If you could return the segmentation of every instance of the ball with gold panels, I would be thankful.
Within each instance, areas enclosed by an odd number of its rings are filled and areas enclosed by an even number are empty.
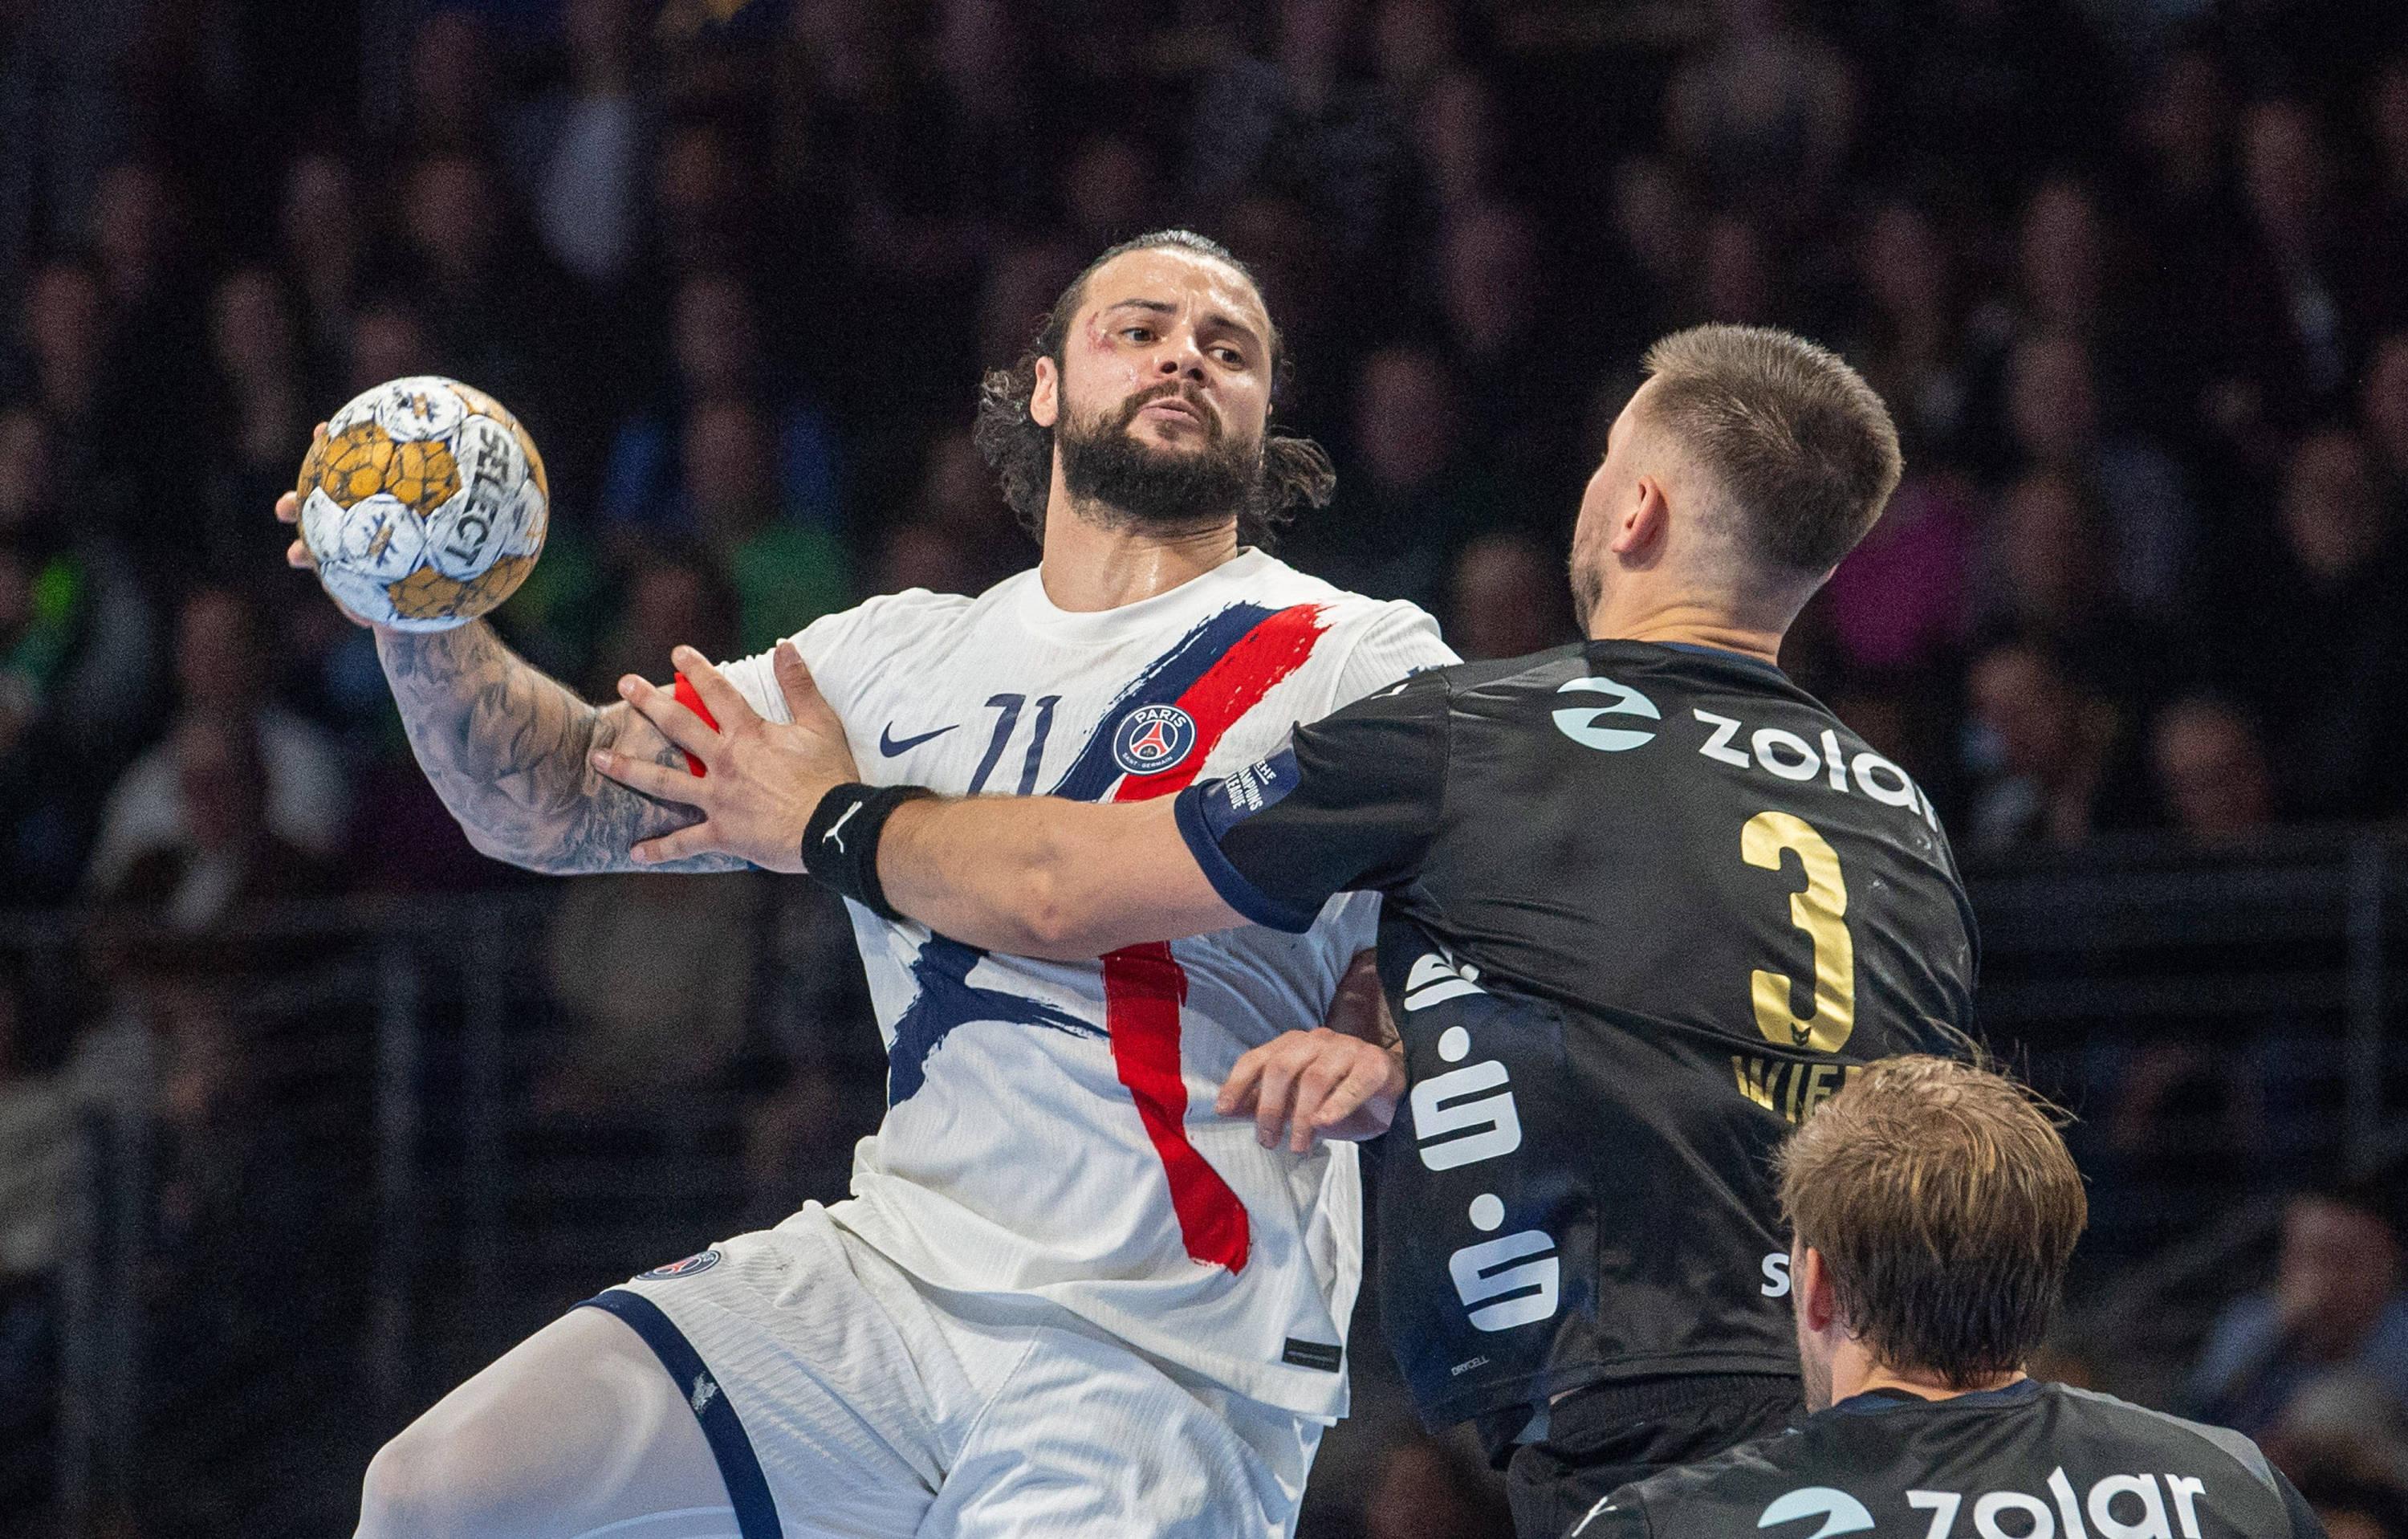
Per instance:
[[[362,618],[396,629],[429,632],[456,626],[494,608],[523,582],[540,552],[548,523],[548,482],[541,454],[514,416],[486,393],[447,378],[422,376],[393,380],[357,396],[334,415],[300,467],[300,532],[327,592]]]

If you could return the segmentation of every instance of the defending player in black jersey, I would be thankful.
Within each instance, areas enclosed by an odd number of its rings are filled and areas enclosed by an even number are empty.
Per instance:
[[[1810,1416],[1799,1430],[1612,1492],[1572,1531],[1581,1539],[1713,1539],[1760,1532],[1778,1539],[1864,1533],[1953,1539],[2010,1535],[2071,1539],[2322,1539],[2323,1529],[2299,1495],[2246,1437],[2025,1376],[2022,1363],[2045,1332],[2087,1210],[2081,1178],[2049,1118],[2013,1083],[1978,1066],[1915,1056],[1874,1064],[1787,1141],[1780,1161],[1782,1208],[1793,1229],[1793,1297]]]
[[[1316,1133],[1411,1099],[1376,1151],[1384,1319],[1425,1417],[1476,1421],[1511,1463],[1518,1529],[1553,1538],[1619,1484],[1778,1428],[1799,1405],[1785,1249],[1767,1166],[1779,1139],[1870,1060],[1923,1045],[1926,1026],[1966,1024],[1974,969],[1973,923],[1931,805],[1910,778],[1783,676],[1774,660],[1790,620],[1879,514],[1901,470],[1893,425],[1876,395],[1835,355],[1778,331],[1710,325],[1660,341],[1586,491],[1573,540],[1572,581],[1592,640],[1527,658],[1440,669],[1296,732],[1292,752],[1158,799],[1090,806],[1042,798],[917,799],[910,787],[853,785],[854,768],[811,700],[790,701],[798,728],[733,727],[789,774],[705,781],[710,820],[663,841],[664,857],[716,847],[791,868],[797,831],[811,873],[862,900],[978,946],[1067,958],[1253,921],[1299,930],[1340,890],[1384,893],[1379,971],[1402,1037],[1401,1064],[1334,1032],[1296,1032],[1249,1052],[1229,1073],[1220,1105],[1301,1146]],[[719,748],[680,707],[638,701],[674,741]]]

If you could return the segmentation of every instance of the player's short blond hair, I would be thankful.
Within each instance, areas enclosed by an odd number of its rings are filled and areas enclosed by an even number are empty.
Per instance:
[[[1902,475],[1903,461],[1896,428],[1883,400],[1856,371],[1832,352],[1786,332],[1756,325],[1706,324],[1675,333],[1655,342],[1642,361],[1651,381],[1642,413],[1710,478],[1728,506],[1739,548],[1775,573],[1821,575],[1835,566],[1872,527]]]
[[[1977,1063],[1929,1056],[1904,1056],[1870,1064],[1789,1138],[1775,1157],[1781,1207],[1798,1246],[1821,1253],[1843,1322],[1888,1367],[1929,1372],[1958,1389],[2018,1369],[2045,1334],[2060,1298],[2065,1271],[2087,1215],[2085,1187],[2048,1109],[2021,1085]]]

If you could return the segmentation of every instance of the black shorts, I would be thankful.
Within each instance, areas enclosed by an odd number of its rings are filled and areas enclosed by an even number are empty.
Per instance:
[[[1666,1469],[1704,1460],[1745,1442],[1780,1432],[1803,1412],[1800,1384],[1795,1377],[1753,1374],[1676,1376],[1603,1383],[1574,1392],[1550,1407],[1545,1438],[1516,1449],[1508,1466],[1509,1494],[1517,1539],[1561,1539],[1603,1498],[1618,1488]]]

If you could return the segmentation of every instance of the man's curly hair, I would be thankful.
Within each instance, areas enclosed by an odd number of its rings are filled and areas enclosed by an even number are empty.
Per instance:
[[[1220,243],[1182,228],[1143,235],[1107,249],[1073,280],[1040,322],[1026,350],[1010,368],[990,370],[982,381],[972,440],[997,476],[1005,499],[1025,528],[1041,541],[1050,487],[1054,433],[1028,416],[1038,358],[1051,358],[1060,371],[1068,328],[1082,301],[1088,279],[1104,265],[1128,252],[1158,249],[1182,249],[1226,265],[1260,289],[1252,272]],[[1238,517],[1240,539],[1266,545],[1297,505],[1326,506],[1334,492],[1337,475],[1326,453],[1312,439],[1271,431],[1266,424],[1260,473]],[[1268,339],[1274,403],[1289,369],[1276,324]]]

